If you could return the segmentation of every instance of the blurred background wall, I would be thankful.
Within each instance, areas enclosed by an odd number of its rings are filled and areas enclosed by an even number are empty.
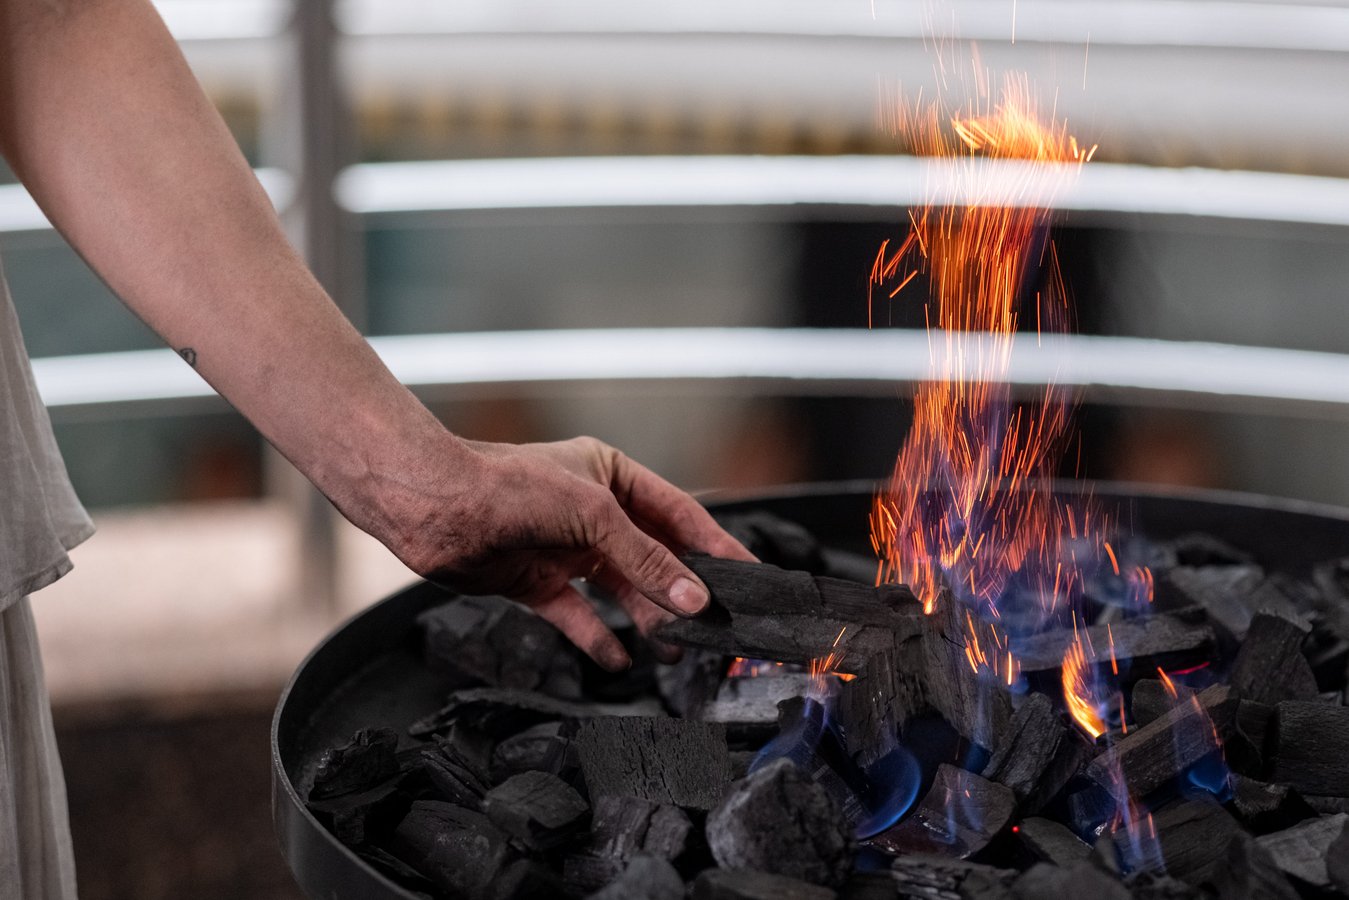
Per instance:
[[[1055,233],[1086,334],[1347,353],[1349,186],[1349,9],[1332,2],[981,0],[935,5],[875,0],[652,4],[467,0],[452,4],[398,0],[160,0],[159,5],[195,70],[340,305],[373,337],[618,328],[865,328],[865,277],[880,241],[901,234],[914,183],[874,183],[874,198],[814,197],[807,168],[776,202],[745,202],[717,189],[674,201],[655,199],[681,157],[721,157],[749,172],[761,155],[808,162],[897,156],[904,147],[878,124],[886,99],[935,85],[924,29],[976,39],[985,66],[1029,71],[1046,100],[1119,176],[1118,200],[1066,214]],[[73,479],[102,532],[75,554],[77,569],[35,602],[66,757],[84,897],[294,897],[268,822],[267,718],[285,676],[336,621],[412,578],[379,546],[336,519],[223,402],[127,396],[55,403],[52,416]],[[806,480],[883,477],[905,433],[907,389],[677,379],[626,382],[622,378],[542,384],[423,384],[425,398],[451,428],[473,438],[527,442],[594,433],[690,488],[744,488]],[[1090,392],[1083,396],[1086,472],[1094,477],[1220,487],[1349,505],[1349,431],[1343,405],[1204,401],[1163,391],[1127,402]],[[6,177],[0,187],[0,250],[39,376],[85,360],[118,377],[142,358],[101,355],[159,347],[157,339],[123,309]],[[566,179],[567,160],[645,159],[629,195],[616,201],[575,188],[565,201],[531,203]],[[1156,195],[1144,190],[1159,173],[1199,186],[1207,169],[1233,173],[1232,190]],[[482,181],[468,163],[496,158],[528,163]],[[922,325],[914,309],[896,309],[898,325]]]

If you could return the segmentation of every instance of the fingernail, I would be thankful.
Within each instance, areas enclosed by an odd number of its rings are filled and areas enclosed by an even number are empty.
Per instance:
[[[706,589],[686,578],[679,578],[670,589],[669,596],[672,603],[678,610],[690,615],[700,612],[707,606],[709,599]]]

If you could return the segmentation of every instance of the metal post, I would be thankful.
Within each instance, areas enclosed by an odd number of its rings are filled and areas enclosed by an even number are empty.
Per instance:
[[[282,215],[289,236],[325,289],[359,329],[364,327],[362,259],[356,233],[335,201],[332,184],[341,169],[352,161],[352,125],[337,71],[338,33],[333,15],[334,0],[294,0],[292,15],[285,33],[281,93],[264,145],[267,162],[288,170],[297,181],[293,204]],[[329,502],[278,454],[269,450],[266,468],[268,493],[284,498],[292,507],[299,530],[301,585],[311,610],[330,616],[337,609],[336,515]]]

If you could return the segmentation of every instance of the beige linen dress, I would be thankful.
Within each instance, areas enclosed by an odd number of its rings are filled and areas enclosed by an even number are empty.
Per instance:
[[[72,567],[67,551],[91,535],[94,526],[75,496],[52,435],[49,417],[37,394],[13,306],[0,269],[0,900],[74,900],[76,892],[64,781],[53,733],[50,709],[28,595],[58,579]]]

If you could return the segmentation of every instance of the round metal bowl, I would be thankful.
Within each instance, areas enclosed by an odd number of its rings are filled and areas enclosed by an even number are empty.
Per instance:
[[[340,842],[309,812],[304,802],[318,758],[326,748],[345,742],[357,728],[383,725],[401,730],[409,721],[439,709],[445,692],[422,664],[414,620],[420,612],[454,595],[423,581],[388,597],[342,624],[310,653],[293,675],[278,702],[271,733],[273,817],[281,849],[300,887],[312,900],[415,900],[420,896],[392,883]],[[1349,554],[1349,509],[1230,493],[1164,491],[1133,486],[1097,484],[1094,495],[1120,509],[1122,521],[1135,532],[1162,540],[1192,531],[1208,532],[1250,552],[1269,570],[1301,576],[1320,561]],[[706,502],[714,512],[768,511],[803,524],[830,547],[861,552],[868,548],[867,517],[875,486],[870,482],[795,486],[751,495],[720,496]]]

